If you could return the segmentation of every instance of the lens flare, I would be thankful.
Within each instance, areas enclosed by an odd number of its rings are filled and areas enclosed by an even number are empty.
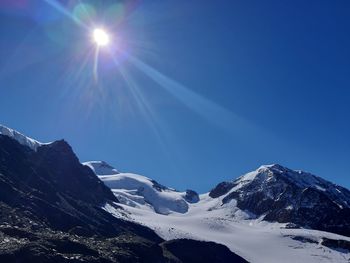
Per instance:
[[[102,29],[98,28],[95,28],[93,32],[93,38],[95,42],[98,46],[105,46],[109,44],[110,40],[110,38],[106,31]]]

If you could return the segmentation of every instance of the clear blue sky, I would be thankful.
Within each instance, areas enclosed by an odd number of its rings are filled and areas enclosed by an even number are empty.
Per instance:
[[[30,0],[1,0],[0,6],[0,122],[44,142],[64,138],[71,144],[81,161],[94,160],[105,160],[120,170],[138,173],[151,177],[164,184],[180,189],[191,188],[200,192],[207,191],[220,181],[232,179],[263,164],[278,163],[294,169],[306,170],[350,188],[350,18],[350,1],[281,1],[217,0],[179,1],[171,0],[129,1],[115,5],[116,1],[80,1],[85,6],[77,6],[79,1]],[[90,39],[94,25],[102,25],[113,34],[113,43],[99,54],[97,71],[98,79],[94,75],[94,45]]]

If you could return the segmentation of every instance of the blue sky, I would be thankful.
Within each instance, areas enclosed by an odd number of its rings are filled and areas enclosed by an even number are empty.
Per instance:
[[[278,163],[294,169],[306,170],[350,188],[350,112],[349,108],[350,88],[350,1],[245,1],[223,0],[180,1],[170,0],[138,1],[75,1],[3,0],[0,4],[0,123],[9,126],[43,142],[64,138],[71,144],[81,161],[94,160],[105,160],[120,170],[139,173],[155,179],[164,184],[180,189],[191,188],[201,192],[207,191],[220,181],[232,179],[263,164]],[[113,36],[111,45],[99,53],[97,68],[98,77],[94,77],[94,45],[91,40],[91,32],[95,26],[104,26]]]

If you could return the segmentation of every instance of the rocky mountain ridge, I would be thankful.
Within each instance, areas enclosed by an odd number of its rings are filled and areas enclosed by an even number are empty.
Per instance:
[[[298,226],[331,232],[344,235],[350,236],[350,191],[343,187],[334,184],[321,178],[306,172],[300,171],[295,171],[277,164],[264,166],[233,181],[220,183],[208,195],[215,198],[223,195],[222,203],[225,204],[235,199],[235,205],[242,210],[248,211],[258,217],[263,217],[263,219],[271,222],[288,223],[292,223]]]

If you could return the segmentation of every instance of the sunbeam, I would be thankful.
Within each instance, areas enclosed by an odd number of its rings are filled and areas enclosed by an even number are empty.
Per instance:
[[[95,51],[94,57],[93,72],[94,79],[97,84],[98,81],[98,59],[100,48],[97,44]]]
[[[183,85],[171,79],[149,65],[137,58],[129,54],[125,54],[130,62],[160,86],[184,104],[184,105],[209,121],[223,128],[231,130],[239,130],[234,127],[241,127],[239,128],[250,126],[248,122],[224,108],[210,100],[202,96],[187,88]]]
[[[170,168],[174,171],[177,171],[173,161],[173,157],[171,151],[169,151],[169,144],[166,135],[170,133],[164,129],[164,125],[160,124],[160,120],[142,93],[137,83],[123,67],[119,67],[119,71],[124,79],[131,93],[139,108],[140,112],[143,116],[144,119],[147,123],[151,130],[154,134],[156,140],[164,156],[166,156],[169,161]]]
[[[158,119],[155,115],[155,114],[151,107],[139,89],[136,82],[134,81],[130,75],[123,67],[119,67],[119,71],[123,77],[127,85],[139,108],[141,113],[144,117],[148,123],[152,130],[156,136],[158,141],[162,147],[165,153],[165,149],[166,149],[163,136],[161,134],[161,125],[158,125],[157,119]]]

